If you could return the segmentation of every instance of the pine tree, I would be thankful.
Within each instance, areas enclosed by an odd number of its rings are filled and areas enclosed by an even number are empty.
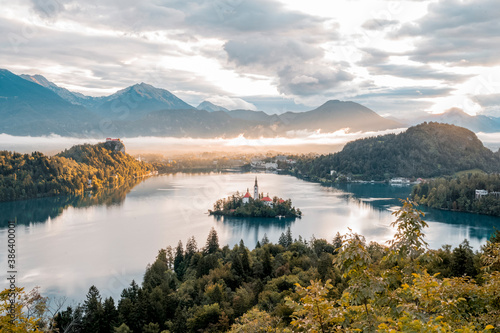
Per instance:
[[[339,232],[337,232],[334,238],[332,243],[335,250],[335,253],[339,253],[338,252],[342,246],[342,237]]]
[[[113,297],[106,298],[103,304],[103,322],[102,324],[103,332],[112,332],[114,327],[118,324],[118,312],[116,308],[115,309],[115,304],[113,299]]]
[[[454,249],[452,253],[451,268],[451,272],[453,276],[460,276],[467,275],[471,277],[475,276],[477,272],[474,265],[474,254],[472,248],[469,244],[468,240],[466,238],[459,246]]]
[[[125,323],[127,327],[133,330],[140,330],[141,313],[139,309],[139,294],[140,288],[134,280],[131,281],[130,287],[123,290],[121,294],[121,298],[118,303],[119,321]]]
[[[84,314],[83,321],[83,332],[104,332],[103,319],[103,313],[104,315],[100,294],[97,288],[93,284],[89,290],[83,305]]]
[[[265,233],[260,243],[261,243],[262,247],[263,246],[267,244],[269,244],[270,240],[269,242],[269,238],[268,238],[266,233]]]
[[[168,247],[167,245],[166,251],[167,265],[169,269],[173,269],[174,261],[174,255],[172,247],[169,245]]]
[[[174,270],[179,278],[181,281],[184,274],[184,254],[182,242],[179,239],[178,246],[177,244],[174,260]]]
[[[186,254],[185,252],[186,259],[190,259],[197,251],[197,243],[194,236],[192,236],[187,240],[186,247]]]
[[[282,232],[279,238],[278,243],[279,244],[282,246],[286,248],[287,246],[287,239],[285,233]]]
[[[286,246],[287,248],[293,244],[293,240],[292,236],[291,229],[289,226],[286,233],[286,241],[287,245]]]
[[[270,276],[272,272],[272,269],[271,256],[268,250],[265,250],[264,252],[264,256],[262,261],[263,265],[263,269],[265,277],[266,276]]]
[[[218,236],[216,231],[213,226],[209,233],[206,244],[205,249],[205,253],[207,254],[211,254],[216,253],[219,249],[219,243]]]

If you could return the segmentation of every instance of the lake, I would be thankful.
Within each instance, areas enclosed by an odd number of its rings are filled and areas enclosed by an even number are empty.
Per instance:
[[[74,197],[58,197],[0,203],[1,268],[7,267],[7,221],[16,218],[18,222],[16,233],[18,284],[30,289],[38,284],[45,296],[65,295],[76,301],[83,301],[90,285],[96,285],[103,296],[112,296],[117,300],[121,292],[134,279],[141,284],[146,265],[154,261],[159,249],[170,245],[174,248],[180,239],[184,244],[189,237],[195,236],[199,247],[204,247],[209,230],[213,227],[217,230],[220,244],[233,246],[242,239],[250,249],[266,234],[273,243],[289,226],[295,239],[300,235],[308,240],[312,237],[332,240],[337,232],[344,233],[350,228],[370,241],[385,242],[395,233],[390,224],[395,218],[390,214],[399,208],[398,198],[407,198],[412,187],[397,187],[381,184],[344,184],[334,187],[323,186],[285,175],[245,173],[166,174],[98,196]],[[476,251],[500,224],[499,218],[473,214],[424,209],[429,227],[426,231],[426,239],[431,248],[438,248],[445,244],[457,245],[467,238]],[[213,217],[206,214],[216,200],[228,196],[236,191],[245,192],[248,187],[252,193],[256,175],[261,193],[292,199],[293,205],[303,210],[303,218],[294,220]],[[7,288],[7,282],[2,278],[0,288]]]

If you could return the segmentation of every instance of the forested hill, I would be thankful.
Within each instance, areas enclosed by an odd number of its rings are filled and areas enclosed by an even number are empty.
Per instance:
[[[496,216],[500,217],[500,174],[482,174],[478,173],[474,174],[469,173],[455,177],[443,177],[434,179],[420,184],[413,187],[412,193],[413,200],[419,204],[425,205],[433,208],[449,210],[470,212]],[[476,190],[483,190],[482,195],[476,195]]]
[[[496,232],[479,251],[474,252],[467,240],[454,249],[447,245],[438,250],[428,250],[424,237],[426,224],[410,202],[403,202],[403,208],[395,212],[396,236],[385,245],[374,242],[367,243],[362,235],[351,232],[342,237],[338,232],[333,241],[313,238],[309,241],[293,239],[290,229],[281,235],[277,244],[270,243],[266,234],[251,252],[241,240],[240,245],[220,247],[217,232],[212,229],[203,248],[199,250],[195,238],[190,236],[184,248],[181,240],[175,248],[160,249],[155,263],[148,265],[141,286],[133,281],[122,292],[117,302],[111,297],[103,299],[97,287],[92,285],[82,305],[70,306],[55,316],[54,328],[62,332],[98,333],[103,332],[170,332],[174,333],[219,332],[235,333],[336,332],[496,332],[500,326],[500,258],[498,250],[500,245],[500,231]]]
[[[127,180],[145,175],[153,170],[152,166],[143,162],[136,161],[133,157],[123,152],[124,148],[121,142],[114,143],[103,143],[95,145],[86,144],[73,147],[55,156],[50,157],[36,151],[30,154],[23,154],[4,151],[0,151],[0,201],[7,201],[40,197],[80,193],[89,189],[98,190],[104,187],[112,187],[124,184]]]
[[[459,171],[475,169],[491,172],[500,170],[500,154],[494,153],[484,146],[474,133],[464,128],[452,125],[430,122],[408,128],[405,132],[398,134],[392,134],[356,140],[347,144],[342,151],[334,154],[324,155],[314,159],[306,159],[299,162],[294,171],[298,174],[321,178],[329,178],[331,169],[343,175],[350,175],[354,178],[369,180],[383,180],[395,177],[430,177],[453,174]]]

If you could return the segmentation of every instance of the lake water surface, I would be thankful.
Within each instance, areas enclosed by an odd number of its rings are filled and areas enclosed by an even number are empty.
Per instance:
[[[204,247],[209,230],[213,227],[217,230],[220,244],[233,246],[242,239],[250,249],[266,234],[272,242],[277,242],[280,234],[290,227],[295,239],[300,235],[307,240],[313,236],[332,240],[336,232],[345,233],[350,228],[370,241],[384,242],[391,238],[394,232],[390,225],[394,218],[391,214],[399,205],[397,198],[407,198],[411,187],[396,187],[380,184],[346,184],[336,187],[326,187],[289,176],[273,174],[212,173],[208,174],[176,174],[150,178],[132,188],[125,188],[97,197],[59,197],[0,203],[0,256],[2,269],[7,267],[7,220],[18,219],[16,233],[18,285],[30,288],[39,285],[43,294],[51,296],[64,295],[81,302],[91,285],[96,285],[103,296],[112,296],[116,299],[134,278],[140,284],[147,264],[153,262],[159,249],[170,245],[174,248],[180,239],[184,244],[189,237],[195,236],[199,247]],[[206,214],[216,200],[228,196],[236,191],[252,190],[257,175],[260,193],[292,199],[293,204],[304,212],[302,219],[292,220],[212,217]],[[445,244],[457,245],[467,238],[476,251],[485,242],[495,227],[500,228],[500,219],[481,215],[424,209],[429,227],[426,231],[426,239],[431,248],[438,248]],[[7,282],[2,278],[0,289],[7,288]]]

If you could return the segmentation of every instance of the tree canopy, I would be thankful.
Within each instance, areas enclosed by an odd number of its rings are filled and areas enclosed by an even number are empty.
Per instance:
[[[30,154],[22,154],[5,151],[0,151],[0,201],[26,199],[39,197],[82,193],[88,189],[98,190],[103,188],[119,186],[136,177],[142,177],[154,169],[147,163],[137,161],[131,156],[118,150],[113,149],[104,143],[95,145],[86,144],[75,146],[54,156],[47,156],[39,152],[34,152]]]

